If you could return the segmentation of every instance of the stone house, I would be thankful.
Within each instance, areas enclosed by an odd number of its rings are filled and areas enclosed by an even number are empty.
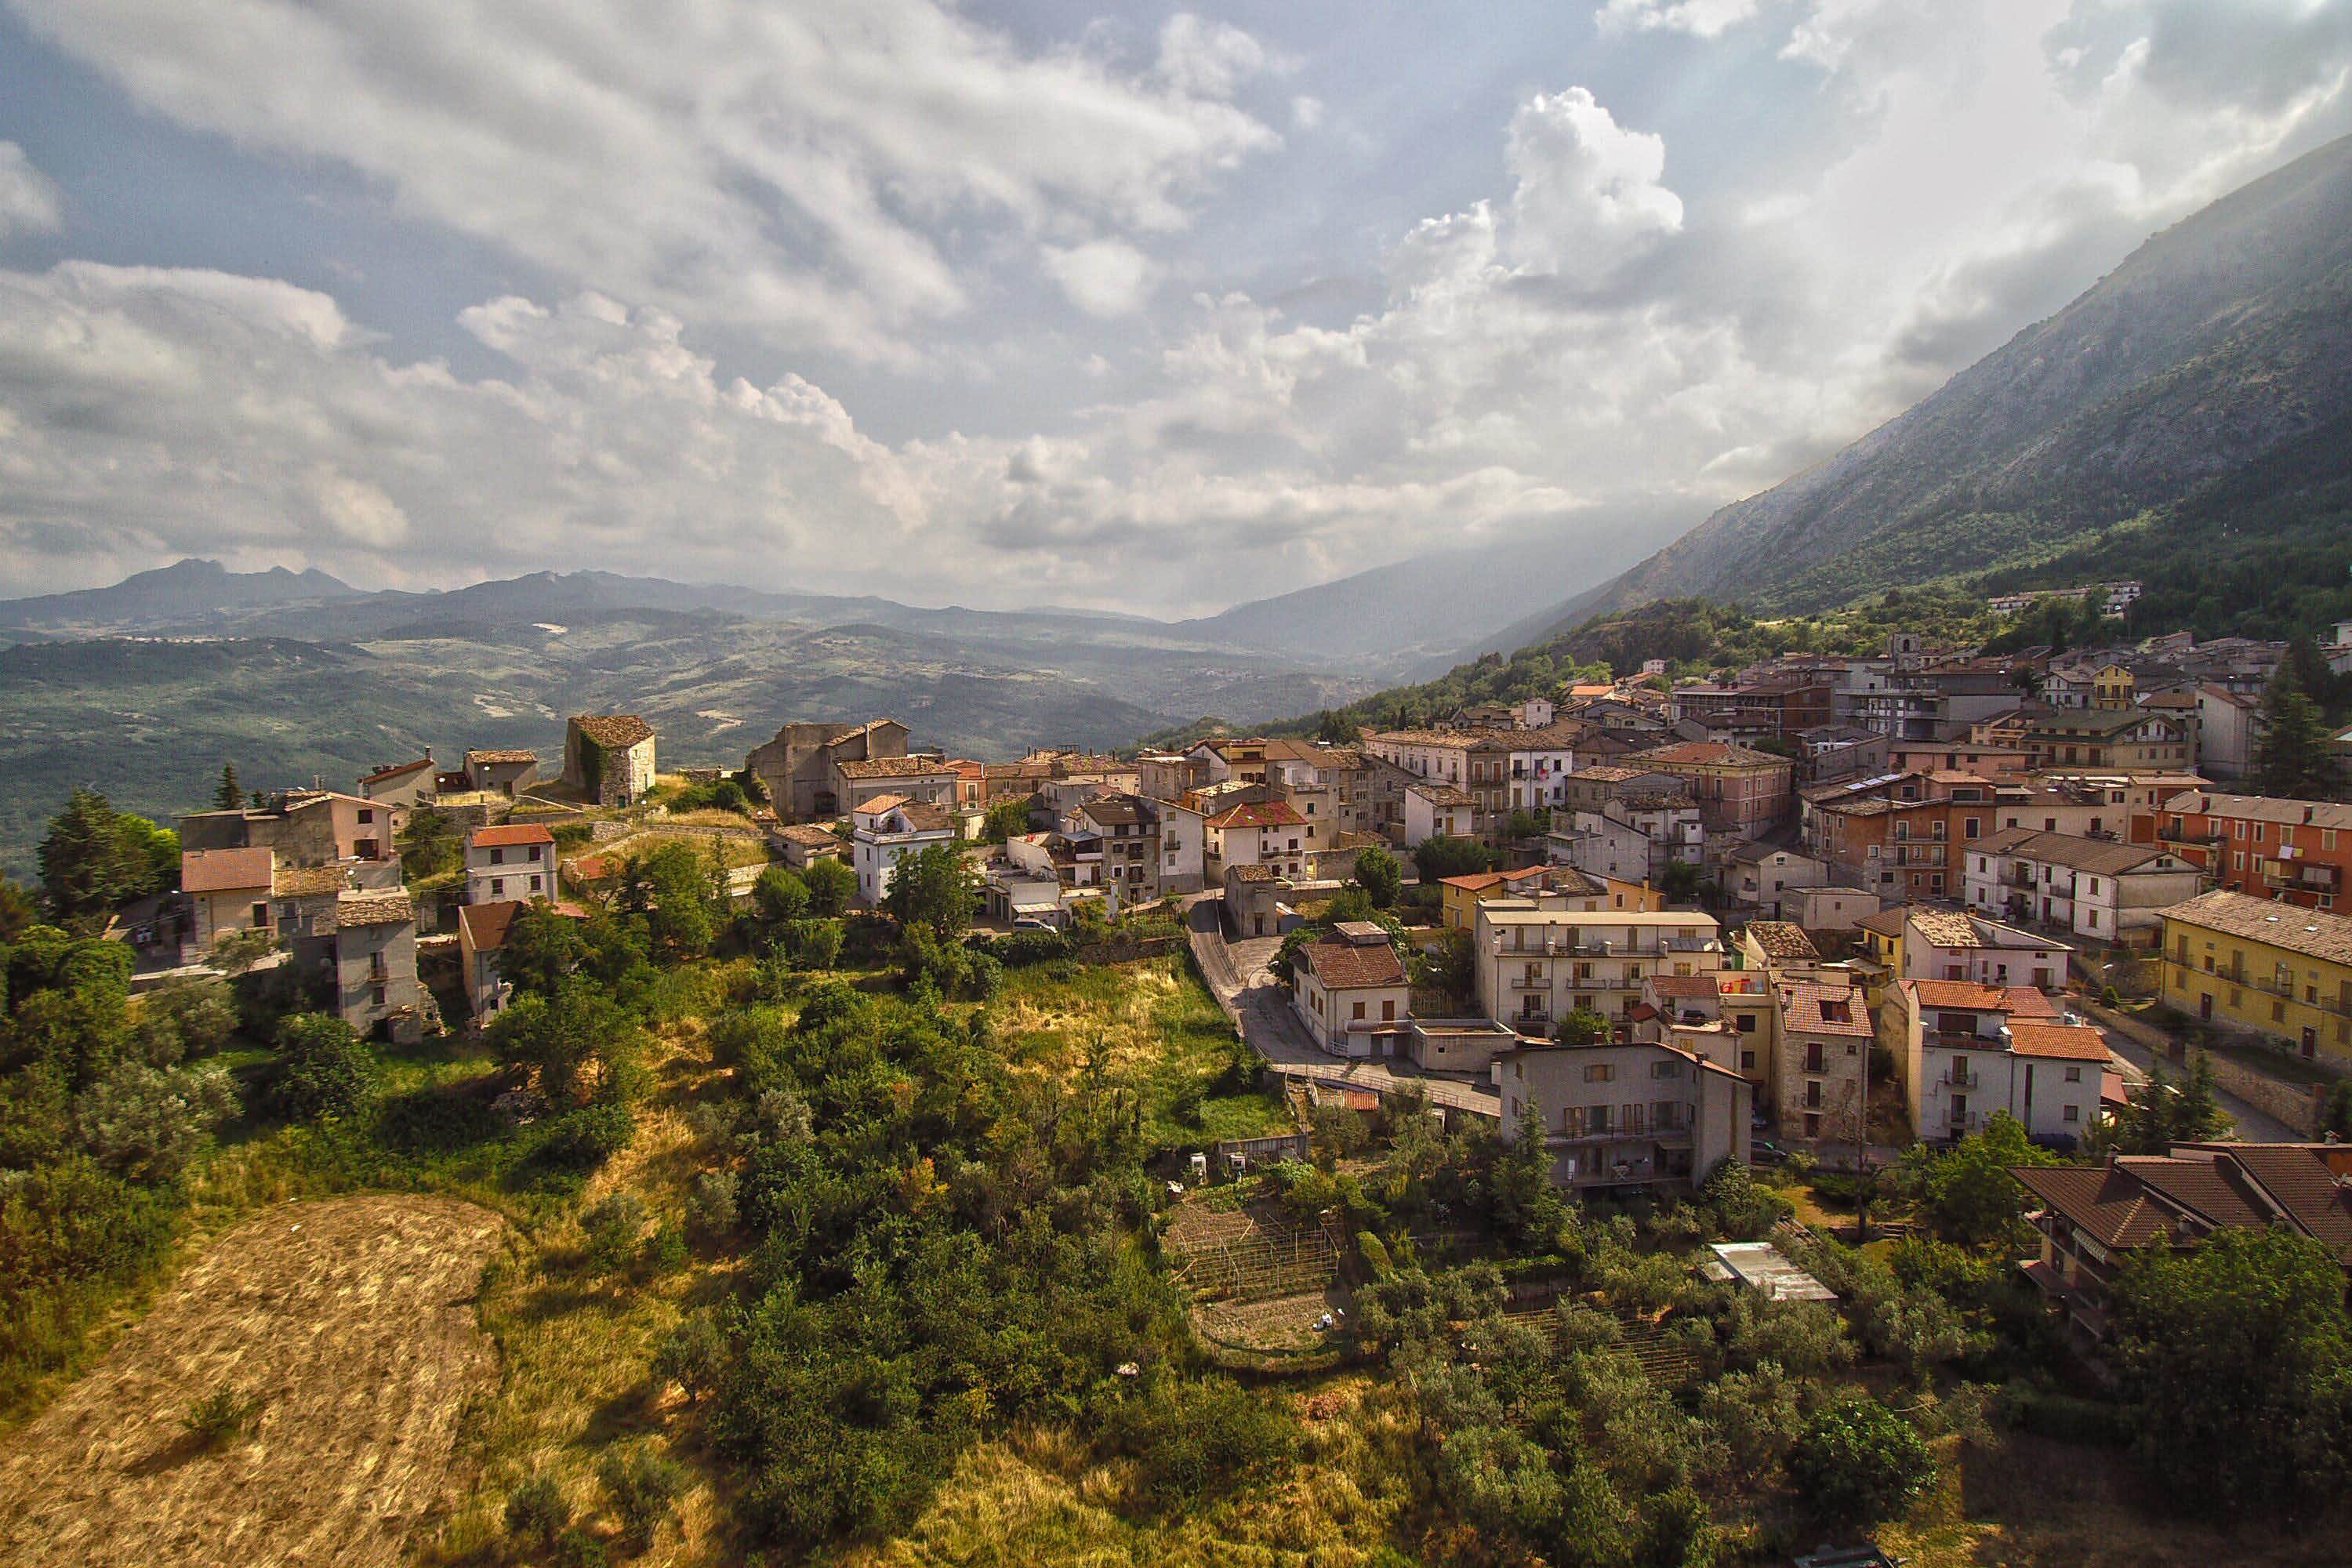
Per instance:
[[[1850,1143],[1862,1135],[1864,1122],[1867,1061],[1874,1033],[1863,992],[1855,987],[1800,982],[1780,987],[1779,1030],[1774,1050],[1773,1089],[1779,1124],[1785,1136]]]
[[[839,764],[908,756],[908,725],[892,719],[877,719],[859,724],[799,721],[782,725],[772,739],[748,753],[745,769],[760,780],[779,819],[790,823],[837,816],[851,805],[843,796]]]
[[[849,853],[849,845],[829,827],[814,824],[799,823],[785,825],[772,831],[770,837],[788,867],[795,871],[803,870],[814,860],[822,858],[846,860]]]
[[[279,865],[319,866],[353,860],[389,861],[394,859],[393,840],[405,816],[404,808],[359,796],[327,791],[297,791],[280,795],[265,806],[201,812],[184,816],[179,826],[183,850],[264,847],[273,850]]]
[[[431,805],[437,795],[439,775],[428,748],[424,757],[409,763],[382,766],[357,780],[356,794],[362,798],[407,809]]]
[[[562,782],[583,799],[607,807],[624,807],[635,804],[652,787],[656,775],[656,736],[650,726],[635,714],[575,715],[567,723]]]
[[[415,917],[409,896],[404,890],[345,892],[336,901],[332,969],[336,1012],[363,1036],[378,1036],[410,1044],[422,1036],[425,994],[417,977]]]
[[[275,934],[271,900],[275,878],[273,851],[266,847],[183,850],[180,886],[190,905],[192,915],[192,944],[196,954],[208,953],[226,934],[254,929]]]

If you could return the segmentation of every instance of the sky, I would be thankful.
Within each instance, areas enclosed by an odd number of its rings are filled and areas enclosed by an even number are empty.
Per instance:
[[[95,585],[193,553],[240,568],[320,566],[362,586],[428,587],[578,566],[768,588],[879,593],[913,603],[1199,614],[1425,553],[1591,528],[1658,543],[1849,443],[2094,282],[2155,229],[2352,128],[2352,0],[1489,0],[1475,6],[1313,0],[1169,7],[973,0],[0,0],[0,596]]]

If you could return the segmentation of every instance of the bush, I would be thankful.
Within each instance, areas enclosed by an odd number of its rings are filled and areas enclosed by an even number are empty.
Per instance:
[[[667,1223],[658,1226],[645,1238],[638,1258],[639,1264],[649,1274],[657,1276],[673,1272],[684,1267],[688,1259],[688,1247],[684,1230],[677,1225]]]
[[[811,901],[810,890],[803,879],[786,867],[771,865],[761,872],[754,884],[753,896],[761,918],[772,923],[782,924],[797,921],[805,915]]]
[[[641,1548],[650,1544],[690,1482],[685,1469],[647,1445],[621,1453],[607,1453],[599,1463],[598,1475],[623,1525],[625,1538]]]
[[[733,1233],[740,1221],[739,1199],[740,1177],[733,1170],[714,1170],[698,1174],[687,1198],[686,1217],[689,1233],[704,1240],[715,1240]]]
[[[171,982],[147,994],[139,1004],[135,1028],[141,1053],[151,1067],[167,1068],[189,1058],[211,1056],[225,1047],[237,1026],[237,1014],[226,982],[208,977]]]
[[[249,1434],[257,1423],[263,1404],[258,1394],[225,1386],[194,1402],[183,1415],[183,1426],[194,1444],[207,1450],[221,1447],[234,1439]]]
[[[650,1370],[656,1384],[677,1384],[691,1404],[698,1402],[702,1395],[718,1386],[729,1355],[729,1341],[713,1315],[705,1310],[688,1315],[666,1338],[655,1355]]]
[[[1139,1500],[1158,1509],[1185,1504],[1234,1489],[1288,1458],[1296,1437],[1291,1423],[1265,1401],[1234,1382],[1221,1377],[1183,1384],[1168,1379],[1115,1406],[1108,1421],[1110,1447],[1139,1460]]]
[[[592,1171],[627,1147],[635,1134],[635,1116],[627,1105],[611,1101],[598,1101],[566,1113],[549,1122],[541,1150],[544,1158],[560,1166],[579,1171]]]
[[[281,1021],[277,1037],[277,1074],[268,1095],[273,1109],[289,1120],[307,1122],[329,1119],[352,1120],[370,1107],[377,1091],[379,1070],[374,1055],[343,1019],[320,1012],[292,1015]]]
[[[564,1530],[553,1544],[552,1560],[557,1568],[608,1568],[610,1554],[604,1543],[595,1537],[578,1528]]]
[[[1932,1483],[1937,1470],[1934,1459],[1920,1434],[1897,1414],[1872,1398],[1859,1397],[1821,1409],[1809,1420],[1789,1461],[1791,1477],[1812,1510],[1825,1523],[1865,1524],[1897,1515]]]
[[[226,1073],[216,1068],[164,1070],[127,1060],[77,1096],[72,1106],[75,1143],[109,1168],[138,1181],[153,1184],[175,1180],[209,1142],[211,1127],[238,1111],[238,1102]]]
[[[1055,931],[1024,930],[992,939],[985,943],[986,950],[1002,963],[1009,967],[1025,967],[1070,956],[1070,943],[1064,934]]]
[[[508,1535],[544,1550],[551,1549],[572,1522],[572,1511],[561,1486],[551,1478],[541,1474],[518,1484],[509,1494],[504,1518]]]
[[[621,1189],[584,1209],[580,1218],[588,1264],[599,1273],[611,1273],[624,1266],[635,1255],[649,1219],[647,1206],[633,1193]]]

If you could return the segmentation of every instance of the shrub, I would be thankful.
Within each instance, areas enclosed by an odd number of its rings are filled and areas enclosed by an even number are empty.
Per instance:
[[[610,1554],[604,1543],[595,1537],[578,1528],[570,1528],[562,1531],[553,1543],[552,1559],[556,1568],[608,1568]]]
[[[504,1517],[506,1531],[513,1539],[549,1550],[572,1524],[572,1511],[561,1486],[551,1478],[541,1474],[518,1484],[509,1494]]]
[[[656,1384],[676,1384],[683,1390],[689,1403],[698,1403],[703,1394],[717,1387],[729,1355],[729,1341],[713,1315],[706,1311],[691,1313],[671,1331],[656,1352],[650,1369]]]
[[[351,1120],[370,1106],[377,1090],[379,1070],[374,1056],[345,1020],[324,1013],[290,1015],[280,1023],[277,1039],[277,1075],[268,1095],[273,1108],[290,1120],[308,1122],[328,1119]]]
[[[649,1545],[674,1509],[677,1499],[688,1489],[688,1478],[682,1466],[646,1445],[621,1453],[607,1453],[599,1463],[598,1475],[623,1525],[625,1538],[641,1547]]]
[[[1116,1406],[1109,1422],[1112,1447],[1139,1460],[1138,1485],[1140,1500],[1151,1506],[1165,1508],[1218,1495],[1261,1474],[1288,1458],[1295,1441],[1293,1426],[1264,1400],[1227,1378],[1212,1378],[1189,1384],[1167,1380]]]
[[[174,1180],[209,1142],[211,1126],[238,1111],[238,1102],[226,1073],[216,1068],[164,1070],[127,1060],[78,1095],[73,1103],[74,1140],[79,1146],[110,1169],[140,1182],[161,1183]]]
[[[1789,1460],[1791,1477],[1814,1511],[1829,1523],[1864,1524],[1896,1515],[1932,1483],[1937,1468],[1922,1436],[1897,1414],[1874,1399],[1859,1397],[1822,1408],[1809,1420]]]
[[[263,1402],[257,1394],[225,1386],[193,1403],[183,1416],[183,1425],[189,1437],[200,1447],[209,1449],[222,1447],[234,1439],[249,1434],[257,1424]]]
[[[601,1273],[611,1273],[625,1265],[636,1252],[649,1218],[647,1207],[634,1193],[621,1189],[584,1209],[580,1217],[588,1264]]]
[[[684,1230],[676,1224],[663,1223],[644,1239],[638,1261],[646,1272],[656,1275],[671,1273],[684,1267],[688,1258],[688,1248]]]
[[[635,1117],[628,1105],[601,1100],[577,1109],[550,1121],[541,1149],[544,1157],[555,1164],[575,1170],[593,1170],[627,1147],[635,1134]]]
[[[226,982],[208,977],[171,982],[147,994],[140,1002],[135,1028],[142,1055],[152,1067],[166,1068],[188,1058],[212,1055],[225,1047],[237,1026],[237,1016]]]
[[[753,898],[763,920],[779,924],[798,921],[804,916],[810,905],[811,896],[806,882],[786,867],[772,865],[761,871],[754,884]]]
[[[707,1240],[720,1238],[734,1231],[740,1220],[739,1197],[740,1175],[730,1169],[704,1172],[694,1182],[687,1201],[686,1218],[689,1233]]]

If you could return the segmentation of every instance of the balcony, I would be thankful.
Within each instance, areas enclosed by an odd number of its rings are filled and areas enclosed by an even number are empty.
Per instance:
[[[2263,859],[2261,864],[2263,880],[2265,886],[2274,889],[2333,895],[2341,890],[2342,872],[2339,867],[2296,860]]]
[[[1937,1082],[1943,1087],[1964,1090],[1974,1090],[1980,1086],[1980,1075],[1972,1070],[1949,1069],[1937,1077]]]
[[[1546,976],[1529,976],[1522,974],[1511,977],[1508,987],[1515,991],[1549,991],[1551,987],[1551,980]]]

